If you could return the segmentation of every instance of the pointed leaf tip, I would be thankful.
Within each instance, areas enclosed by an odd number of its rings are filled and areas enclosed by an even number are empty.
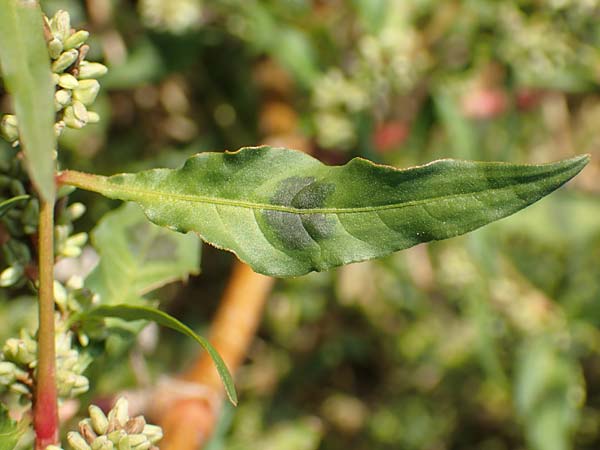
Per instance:
[[[223,383],[227,397],[233,405],[237,405],[238,400],[233,379],[226,365],[218,353],[208,340],[197,334],[187,326],[175,318],[164,312],[155,308],[150,307],[124,304],[109,306],[100,306],[83,313],[78,316],[78,321],[84,321],[87,319],[112,317],[130,321],[135,320],[143,320],[152,321],[160,325],[177,331],[193,339],[203,347],[207,351],[214,363],[217,371]]]

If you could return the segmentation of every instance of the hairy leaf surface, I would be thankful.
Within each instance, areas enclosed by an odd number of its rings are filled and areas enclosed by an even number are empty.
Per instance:
[[[51,79],[49,56],[43,34],[42,15],[38,2],[31,0],[0,0],[0,55],[1,73],[8,90],[12,94],[25,156],[26,167],[35,186],[42,197],[50,202],[55,196],[54,175],[55,165],[53,155],[56,145],[56,139],[53,127],[55,114],[53,97],[54,89]]]
[[[92,318],[105,318],[112,317],[127,320],[148,320],[181,333],[195,340],[208,352],[214,363],[224,385],[229,400],[235,405],[237,405],[237,396],[233,380],[229,371],[223,360],[211,344],[204,338],[198,335],[192,330],[184,324],[175,318],[164,312],[154,308],[145,306],[139,306],[120,304],[122,305],[105,306],[101,306],[85,312],[78,317],[79,320],[84,320]]]
[[[342,166],[330,167],[303,153],[282,148],[254,147],[231,153],[205,153],[192,156],[179,170],[162,169],[104,177],[66,171],[60,176],[62,182],[101,193],[105,196],[139,203],[150,220],[159,225],[184,232],[194,230],[208,243],[233,252],[257,272],[274,276],[297,276],[354,262],[380,257],[422,242],[444,239],[462,234],[514,213],[553,191],[575,175],[586,165],[589,158],[584,156],[549,164],[537,165],[442,160],[407,169],[378,165],[357,158]]]
[[[92,240],[101,257],[99,263],[86,279],[86,286],[100,295],[103,304],[113,304],[138,301],[139,297],[170,282],[187,279],[189,274],[197,274],[199,270],[200,247],[198,238],[193,234],[181,234],[149,223],[137,204],[128,203],[116,210],[107,214],[99,223],[91,234]]]

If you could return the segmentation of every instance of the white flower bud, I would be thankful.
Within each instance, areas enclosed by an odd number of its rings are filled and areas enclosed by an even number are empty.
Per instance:
[[[109,440],[114,444],[116,445],[118,444],[122,437],[126,436],[126,435],[125,431],[118,429],[120,430],[115,430],[111,432],[107,435]],[[111,426],[111,422],[110,411],[109,413],[109,431]],[[114,422],[116,422],[116,419],[114,419]]]
[[[159,426],[150,424],[146,424],[143,430],[143,434],[147,436],[148,440],[153,444],[155,444],[163,438],[163,432],[161,427]]]
[[[63,51],[64,49],[63,44],[59,39],[55,38],[52,38],[48,43],[48,52],[50,56],[53,60],[57,59]]]
[[[20,279],[24,272],[22,266],[11,266],[6,269],[0,273],[0,287],[8,287],[13,285]]]
[[[150,443],[145,435],[141,434],[129,434],[129,442],[130,446],[134,448],[138,446],[147,442]]]
[[[142,442],[141,444],[134,446],[136,447],[131,447],[131,450],[147,450],[152,447],[152,443],[149,441],[145,441],[147,442]]]
[[[79,53],[77,50],[73,49],[64,52],[53,62],[51,67],[53,72],[58,73],[62,72],[74,63],[78,59]]]
[[[81,375],[77,375],[74,377],[73,390],[77,392],[75,393],[80,393],[87,392],[89,389],[89,381],[86,376]]]
[[[86,377],[64,369],[57,371],[57,378],[59,386],[59,395],[62,397],[73,397],[89,390],[89,381]]]
[[[15,375],[16,367],[14,363],[6,361],[0,361],[0,376],[2,376],[11,374]]]
[[[67,291],[63,285],[58,281],[54,279],[53,290],[55,302],[60,306],[63,310],[66,306],[68,295]]]
[[[84,104],[78,101],[74,101],[72,107],[73,105],[73,110],[75,117],[79,120],[84,123],[87,123],[88,119],[88,113],[86,108]]]
[[[9,390],[17,394],[22,395],[27,395],[31,393],[28,387],[21,383],[12,383],[10,386]]]
[[[78,101],[74,101],[72,105],[65,108],[64,115],[64,119],[65,123],[68,127],[76,129],[80,129],[84,127],[87,123],[89,116],[84,104]]]
[[[100,121],[100,117],[98,113],[92,111],[88,111],[88,123],[91,124],[97,123]]]
[[[146,440],[146,441],[134,446],[132,444],[132,450],[147,450],[151,448],[152,447],[152,443]]]
[[[95,432],[100,435],[105,434],[108,428],[108,420],[106,416],[102,410],[98,407],[94,405],[90,405],[88,409],[90,418],[91,418],[92,426]]]
[[[54,36],[64,42],[71,34],[71,30],[70,17],[69,13],[63,10],[59,10],[53,17],[50,23],[51,32],[55,35]]]
[[[128,404],[128,400],[124,397],[120,397],[117,401],[112,409],[109,413],[109,421],[111,413],[112,413],[118,422],[121,426],[125,426],[125,425],[129,419]]]
[[[79,82],[79,87],[73,90],[73,97],[81,102],[87,106],[91,105],[95,100],[99,92],[100,88],[99,82],[95,79],[84,79]]]
[[[143,431],[146,424],[145,418],[142,416],[138,416],[128,420],[123,429],[129,434],[141,434]]]
[[[3,385],[8,385],[14,382],[16,378],[16,370],[17,368],[15,364],[10,362],[4,361],[0,361],[0,383]]]
[[[14,115],[7,114],[2,117],[0,124],[0,134],[4,138],[9,142],[15,142],[19,137],[19,133],[17,117]]]
[[[9,338],[5,343],[3,347],[2,351],[6,357],[12,360],[14,360],[19,351],[19,339],[15,338]]]
[[[67,286],[69,289],[76,290],[82,289],[84,285],[84,280],[82,276],[78,275],[72,275],[67,281]],[[80,234],[84,234],[87,241],[87,233],[78,233]],[[81,245],[85,244],[85,242],[84,241]]]
[[[70,245],[66,245],[62,247],[58,253],[62,256],[66,258],[75,258],[81,255],[82,251],[81,247]]]
[[[105,75],[108,71],[107,67],[102,64],[94,62],[82,61],[79,67],[79,80],[86,79],[93,79]]]
[[[60,75],[58,85],[66,89],[74,89],[78,87],[79,83],[77,79],[73,75],[66,73]]]
[[[72,95],[70,90],[62,89],[57,91],[56,90],[54,97],[55,109],[57,112],[61,110],[67,106],[71,104],[71,97]]]
[[[88,234],[84,232],[80,232],[80,233],[75,234],[70,237],[67,239],[65,244],[68,246],[74,246],[81,247],[86,244],[86,243],[88,239]]]
[[[91,450],[91,448],[81,435],[77,432],[69,432],[67,435],[67,441],[71,447],[75,450]]]
[[[84,30],[79,30],[68,37],[64,42],[64,49],[71,49],[80,47],[87,40],[89,36],[89,32]]]
[[[78,202],[68,205],[67,212],[71,221],[74,221],[82,217],[86,210],[85,204]],[[90,114],[90,112],[87,113]]]
[[[113,450],[114,446],[113,442],[108,439],[107,436],[98,436],[92,444],[92,450]]]
[[[72,338],[71,340],[72,334],[69,332],[57,332],[55,335],[55,344],[57,356],[59,356],[64,359],[66,355],[69,355],[73,351],[71,348]],[[75,355],[77,358],[77,353],[75,350]]]
[[[130,437],[128,435],[124,435],[119,441],[117,446],[118,450],[131,450],[131,446],[129,440]]]
[[[79,332],[78,331],[77,336],[78,341],[82,347],[87,347],[90,341],[89,336],[81,332]]]
[[[84,439],[85,439],[88,444],[92,444],[97,437],[97,434],[94,432],[90,418],[81,420],[78,424],[79,432]]]
[[[57,389],[58,387],[58,395],[61,397],[69,397],[71,393],[73,387],[74,381],[74,376],[71,372],[67,370],[63,370],[59,369],[57,372],[56,377],[58,384]]]

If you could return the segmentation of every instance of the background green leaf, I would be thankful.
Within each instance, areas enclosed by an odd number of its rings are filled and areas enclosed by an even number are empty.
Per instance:
[[[4,215],[7,212],[13,207],[17,205],[20,202],[29,199],[29,195],[19,195],[21,196],[16,196],[2,202],[0,202],[0,217]]]
[[[230,373],[221,357],[208,341],[204,338],[198,335],[188,327],[173,317],[164,312],[154,308],[145,306],[125,305],[124,304],[111,306],[100,306],[84,313],[77,318],[81,320],[91,319],[99,317],[109,317],[118,318],[126,320],[148,320],[179,332],[195,340],[207,351],[214,362],[217,370],[224,384],[225,390],[229,399],[235,406],[238,402],[234,384]]]
[[[520,349],[515,384],[515,396],[517,413],[526,425],[527,439],[532,448],[548,450],[567,450],[571,448],[570,441],[579,417],[579,409],[584,400],[585,394],[582,372],[575,362],[558,349],[558,344],[548,337],[541,337],[526,344]]]
[[[149,223],[138,206],[131,202],[105,216],[91,233],[92,240],[101,257],[98,264],[86,279],[86,286],[100,295],[103,304],[111,304],[137,302],[141,296],[170,282],[187,279],[189,274],[198,274],[201,248],[197,236],[191,233],[181,234]]]
[[[12,450],[16,447],[19,440],[26,430],[25,422],[18,423],[10,418],[7,409],[4,405],[0,404],[0,450]]]
[[[589,157],[583,156],[546,165],[531,165],[443,160],[405,170],[375,164],[363,159],[354,159],[344,166],[330,167],[303,153],[282,148],[254,147],[231,153],[203,153],[192,157],[178,170],[159,169],[133,174],[120,174],[108,178],[71,172],[63,173],[63,182],[101,193],[106,197],[138,202],[150,220],[159,225],[184,232],[194,230],[209,243],[232,252],[258,272],[274,276],[298,276],[313,271],[322,271],[348,263],[376,258],[424,242],[457,236],[514,213],[550,193],[578,173],[587,163]]]
[[[13,98],[15,110],[19,122],[20,136],[26,158],[25,162],[31,178],[40,195],[48,201],[53,200],[55,194],[54,175],[55,165],[53,153],[56,148],[56,139],[53,128],[54,120],[54,105],[53,101],[54,87],[52,83],[48,52],[43,34],[42,15],[38,2],[21,0],[0,0],[0,62],[4,81]]]

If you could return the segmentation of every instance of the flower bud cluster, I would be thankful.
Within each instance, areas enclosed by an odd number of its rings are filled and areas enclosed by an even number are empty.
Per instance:
[[[48,49],[51,60],[52,76],[56,87],[55,98],[56,118],[55,129],[58,136],[66,127],[78,129],[99,119],[97,114],[87,109],[94,101],[99,91],[100,86],[96,78],[106,73],[107,69],[104,65],[86,61],[85,58],[89,48],[85,43],[89,35],[88,31],[71,29],[69,13],[60,10],[50,19],[44,18]],[[0,287],[21,287],[27,283],[28,268],[35,267],[35,251],[32,244],[36,235],[39,211],[39,202],[35,195],[18,153],[12,154],[8,151],[0,156],[0,202],[22,195],[27,195],[31,197],[16,203],[0,217]],[[88,238],[86,233],[73,234],[73,221],[79,218],[85,211],[85,207],[78,202],[65,208],[61,206],[64,201],[57,208],[55,232],[55,252],[58,257],[74,257],[79,256]],[[0,135],[16,147],[19,143],[19,128],[16,116],[8,114],[0,118]]]
[[[58,118],[55,128],[58,136],[65,127],[79,129],[83,128],[86,124],[98,122],[99,118],[98,114],[86,109],[93,104],[100,90],[100,85],[96,78],[104,75],[107,71],[106,66],[95,62],[89,62],[85,60],[89,48],[85,43],[89,36],[88,32],[84,30],[75,30],[71,28],[69,13],[60,9],[51,19],[46,19],[46,25],[50,33],[48,48],[52,63],[53,80],[56,87],[55,98],[55,107]]]
[[[56,136],[60,135],[65,127],[80,129],[89,123],[95,123],[99,121],[98,114],[87,109],[94,103],[100,89],[100,85],[96,78],[102,76],[107,72],[107,67],[101,64],[84,60],[90,47],[85,44],[90,34],[84,30],[75,30],[71,28],[69,13],[60,9],[51,19],[44,17],[46,30],[48,51],[51,59],[51,67],[54,84],[56,88],[54,97],[55,109],[57,113],[55,128]],[[19,144],[19,131],[17,118],[13,115],[4,115],[0,121],[0,135],[15,146]]]
[[[155,444],[163,437],[162,429],[158,426],[147,424],[143,416],[129,417],[127,400],[121,396],[107,415],[94,404],[89,407],[89,417],[80,421],[78,425],[79,431],[72,431],[67,434],[67,441],[70,447],[75,450],[159,450]],[[49,446],[45,450],[63,450],[56,446]]]
[[[27,279],[25,275],[26,269],[30,264],[34,255],[34,250],[32,246],[32,240],[37,231],[39,208],[39,201],[31,196],[12,204],[11,208],[5,211],[0,217],[0,287],[21,287],[26,284]],[[7,159],[7,155],[1,155],[0,162],[0,202],[7,201],[15,197],[29,194],[30,188],[28,178],[23,169],[21,160],[15,156]]]
[[[376,111],[378,115],[389,113],[392,103],[390,99],[410,93],[431,65],[431,58],[418,32],[410,22],[402,2],[389,6],[389,13],[383,26],[374,33],[366,33],[359,37],[357,46],[353,47],[346,70],[332,69],[323,75],[313,87],[312,103],[315,110],[315,124],[317,140],[321,146],[327,148],[348,149],[357,143],[356,120],[362,112],[371,115]]]
[[[54,235],[55,255],[58,257],[77,257],[82,254],[82,250],[88,240],[88,236],[86,232],[81,232],[73,234],[74,228],[73,223],[85,213],[86,207],[81,203],[74,203],[59,211],[56,218],[56,222],[54,230]]]
[[[551,20],[549,13],[526,14],[516,5],[511,2],[502,2],[498,10],[497,20],[503,36],[498,49],[498,54],[512,66],[515,80],[525,86],[539,86],[548,87],[558,84],[562,89],[565,73],[573,74],[574,79],[586,73],[594,73],[599,63],[600,54],[587,43],[578,41],[576,37],[579,33],[575,33],[561,21]],[[591,7],[589,11],[585,13],[584,1],[579,6],[569,5],[570,1],[554,2],[554,5],[545,5],[547,9],[563,9],[575,15],[577,8],[582,16],[577,19],[572,16],[573,26],[578,26],[577,30],[586,28],[588,19],[593,20],[597,13],[591,13],[591,9],[598,8],[597,4]]]
[[[22,329],[18,338],[9,338],[2,347],[0,363],[0,385],[26,403],[31,399],[31,389],[33,385],[37,363],[37,342],[31,331]],[[91,361],[90,357],[74,346],[73,341],[73,333],[65,328],[65,323],[57,314],[56,326],[57,330],[55,340],[57,370],[56,374],[59,397],[64,399],[74,397],[87,391],[89,387],[89,380],[82,374]]]
[[[200,0],[141,0],[138,4],[138,8],[143,21],[148,26],[163,31],[168,31],[174,33],[182,33],[197,27],[201,23],[204,10],[203,2]]]
[[[67,318],[74,314],[84,311],[93,305],[99,303],[99,296],[83,286],[83,279],[79,276],[72,276],[64,285],[55,279],[53,289],[55,302],[63,318]],[[89,344],[90,338],[81,328],[76,331],[77,339],[81,347],[85,347]]]
[[[13,150],[8,149],[6,153],[0,155],[0,202],[6,201],[18,196],[29,195],[29,198],[13,203],[11,207],[0,216],[0,288],[14,287],[19,288],[24,286],[28,280],[28,269],[34,269],[36,264],[35,259],[35,242],[38,228],[39,202],[35,195],[18,154]],[[61,199],[56,209],[55,240],[55,252],[58,257],[74,257],[79,256],[88,238],[86,233],[79,233],[73,234],[73,222],[81,217],[85,211],[85,207],[80,203],[74,203],[65,207],[66,199]],[[29,270],[29,275],[35,275],[35,270]]]

